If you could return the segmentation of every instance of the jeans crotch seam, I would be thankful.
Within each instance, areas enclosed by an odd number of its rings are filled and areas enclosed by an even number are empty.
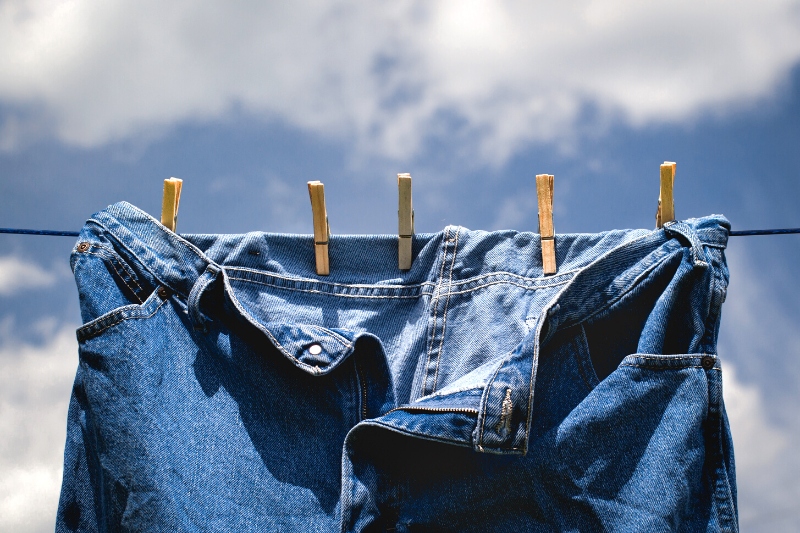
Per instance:
[[[438,307],[442,289],[442,284],[444,276],[444,271],[447,260],[450,247],[448,243],[451,242],[450,235],[450,228],[447,228],[443,236],[442,247],[442,255],[438,278],[436,280],[432,297],[432,303],[433,317],[425,363],[422,370],[423,374],[420,386],[420,397],[426,396],[427,392],[428,368],[430,364],[433,347],[435,343],[438,326]]]

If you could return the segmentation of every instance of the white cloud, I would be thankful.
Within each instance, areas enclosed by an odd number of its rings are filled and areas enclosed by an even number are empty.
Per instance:
[[[53,530],[61,482],[68,402],[77,364],[77,343],[73,330],[65,328],[51,333],[48,342],[41,345],[24,344],[7,334],[0,341],[0,531],[36,532]]]
[[[634,125],[685,120],[705,111],[719,111],[770,96],[800,57],[800,2],[796,0],[723,1],[659,0],[640,2],[579,0],[546,4],[517,1],[455,0],[364,3],[355,1],[287,3],[240,2],[206,3],[149,0],[110,2],[36,0],[13,0],[0,3],[0,101],[15,107],[0,131],[0,143],[8,149],[32,135],[52,133],[67,142],[90,147],[119,139],[158,134],[179,121],[216,119],[235,107],[331,137],[355,139],[362,153],[404,158],[415,155],[426,138],[446,135],[461,141],[474,159],[498,163],[529,141],[569,142],[581,131],[581,114],[589,106],[597,112],[596,126],[617,118]]]
[[[725,364],[723,371],[723,390],[734,443],[736,474],[739,497],[739,512],[740,524],[743,531],[795,532],[800,524],[800,511],[795,504],[800,494],[800,485],[797,481],[800,470],[800,462],[791,450],[796,449],[800,438],[797,427],[779,427],[765,416],[769,409],[760,390],[755,385],[747,385],[737,379],[736,370],[731,364]]]
[[[36,264],[31,262],[25,261],[15,256],[8,256],[4,257],[0,257],[0,296],[8,296],[23,290],[34,288],[48,287],[54,284],[56,280],[56,276],[52,273],[45,270]]]
[[[767,419],[765,415],[766,410],[760,391],[756,386],[744,384],[737,379],[735,367],[730,364],[725,364],[723,372],[723,391],[726,409],[732,429],[736,458],[736,469],[744,481],[753,482],[752,477],[761,477],[764,468],[773,464],[782,452],[786,450],[789,441],[786,431],[780,429]]]
[[[747,242],[733,240],[727,253],[731,272],[731,283],[727,300],[724,306],[719,351],[723,358],[724,393],[733,435],[739,494],[740,523],[743,531],[794,532],[800,528],[800,509],[796,504],[800,497],[800,456],[795,452],[800,446],[800,420],[797,416],[800,394],[796,384],[799,376],[796,359],[800,351],[800,332],[795,325],[799,309],[780,297],[778,287],[786,287],[794,283],[794,274],[781,263],[787,258],[774,249],[769,253],[749,247]],[[766,279],[762,272],[770,272]]]

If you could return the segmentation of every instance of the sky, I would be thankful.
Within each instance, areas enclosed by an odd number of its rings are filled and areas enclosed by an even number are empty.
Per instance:
[[[800,0],[689,0],[520,2],[509,1],[251,2],[0,0],[0,227],[77,230],[92,213],[123,199],[158,217],[163,179],[173,176],[184,179],[178,230],[185,233],[312,232],[306,181],[323,181],[332,233],[396,233],[396,173],[412,173],[416,232],[435,232],[452,223],[475,229],[537,230],[535,174],[555,174],[554,221],[557,233],[653,227],[659,184],[659,163],[676,161],[675,198],[678,219],[722,212],[737,230],[800,226]],[[727,253],[732,278],[722,317],[719,350],[723,363],[724,393],[734,438],[742,531],[784,532],[800,530],[800,311],[800,235],[732,238]],[[77,363],[78,300],[68,261],[74,238],[0,235],[0,531],[52,532],[60,484],[67,404]]]

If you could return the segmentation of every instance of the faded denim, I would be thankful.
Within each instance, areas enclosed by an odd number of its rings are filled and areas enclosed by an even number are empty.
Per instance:
[[[724,406],[716,338],[729,275],[723,254],[730,225],[721,215],[675,222],[662,229],[556,235],[558,274],[543,277],[539,234],[510,231],[485,232],[456,227],[414,237],[414,264],[408,273],[397,270],[397,236],[333,236],[330,243],[331,276],[315,275],[312,237],[255,232],[242,235],[175,235],[139,209],[122,202],[94,215],[85,226],[71,257],[85,325],[78,330],[79,364],[69,409],[64,474],[56,531],[519,532],[671,531],[738,532],[733,452]]]

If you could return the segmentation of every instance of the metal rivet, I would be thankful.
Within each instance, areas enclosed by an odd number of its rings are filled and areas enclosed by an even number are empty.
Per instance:
[[[82,252],[84,252],[88,250],[90,246],[91,245],[87,242],[81,242],[77,247],[77,251]]]
[[[308,349],[309,353],[313,355],[319,355],[322,351],[322,347],[318,344],[312,344]]]
[[[158,288],[157,292],[158,296],[162,299],[167,299],[169,296],[169,292],[164,286]]]
[[[713,367],[715,363],[714,357],[708,356],[704,356],[701,360],[701,364],[703,368],[708,370],[709,369],[713,368]]]

